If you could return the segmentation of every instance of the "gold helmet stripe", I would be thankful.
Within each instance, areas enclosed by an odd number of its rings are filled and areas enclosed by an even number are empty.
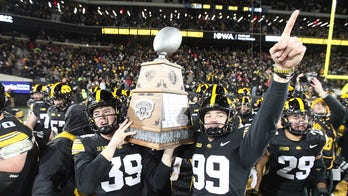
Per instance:
[[[211,97],[210,102],[210,106],[213,106],[215,104],[216,100],[216,95],[218,94],[213,93],[213,95]]]
[[[57,85],[61,84],[61,82],[59,82],[55,83],[52,87],[52,88],[50,92],[50,97],[52,98],[54,95],[54,90]]]
[[[96,98],[95,96],[96,102],[99,102],[101,99],[101,90],[97,90],[96,93]]]
[[[296,99],[297,103],[298,102],[300,109],[301,112],[304,112],[305,110],[305,105],[302,99],[300,98],[293,98],[289,100],[291,101],[295,99]]]

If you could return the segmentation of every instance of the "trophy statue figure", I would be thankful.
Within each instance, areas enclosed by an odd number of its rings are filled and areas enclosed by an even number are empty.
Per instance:
[[[130,103],[127,114],[127,117],[134,122],[130,127],[128,131],[135,131],[138,133],[128,139],[130,142],[155,149],[162,149],[167,146],[193,142],[193,133],[190,118],[188,114],[189,105],[188,104],[188,94],[185,90],[183,82],[182,69],[180,65],[170,62],[166,59],[166,55],[170,55],[177,51],[181,44],[182,38],[180,31],[173,27],[165,27],[156,35],[153,44],[154,49],[159,56],[154,61],[142,63],[140,72],[136,87],[132,92]]]

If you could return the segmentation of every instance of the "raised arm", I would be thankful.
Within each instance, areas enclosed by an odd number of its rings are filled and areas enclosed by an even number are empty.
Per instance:
[[[245,165],[252,166],[258,158],[262,156],[266,147],[272,138],[276,130],[276,125],[280,116],[288,94],[288,88],[289,82],[293,75],[295,67],[300,63],[307,48],[295,37],[289,37],[299,12],[297,9],[291,16],[278,43],[275,44],[270,50],[271,57],[274,61],[274,72],[272,82],[265,95],[263,103],[259,111],[254,119],[250,129],[244,139],[239,152],[241,159]]]

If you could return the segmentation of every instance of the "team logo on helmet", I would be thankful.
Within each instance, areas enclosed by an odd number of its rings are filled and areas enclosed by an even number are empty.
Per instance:
[[[70,100],[72,97],[72,90],[70,86],[66,84],[59,82],[55,84],[54,84],[50,92],[50,98],[55,99],[61,99]]]

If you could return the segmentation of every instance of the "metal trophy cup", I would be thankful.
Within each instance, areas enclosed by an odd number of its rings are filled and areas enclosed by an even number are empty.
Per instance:
[[[168,61],[164,56],[174,53],[180,46],[182,39],[181,33],[178,29],[171,27],[165,27],[159,31],[154,40],[153,44],[154,50],[158,53],[158,58],[151,62],[146,62],[142,63],[140,72],[136,87],[133,91],[127,115],[127,117],[134,122],[130,127],[129,131],[135,131],[138,133],[128,139],[130,142],[158,150],[168,146],[193,142],[193,133],[188,111],[189,107],[188,102],[188,94],[184,89],[182,74],[180,65]]]

